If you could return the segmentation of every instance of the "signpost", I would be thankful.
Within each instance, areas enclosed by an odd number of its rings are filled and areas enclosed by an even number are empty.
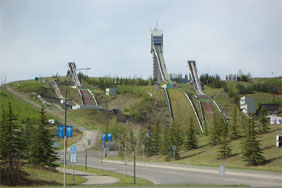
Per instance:
[[[76,163],[77,157],[76,156],[76,152],[77,150],[75,145],[72,145],[70,148],[70,161],[72,164],[73,171],[72,174],[73,178],[72,182],[74,185],[74,163]]]
[[[219,165],[219,175],[222,176],[222,186],[224,183],[225,170],[226,168],[224,164],[220,164],[222,165]]]
[[[172,146],[173,153],[174,157],[174,160],[177,160],[175,159],[176,151],[176,146]]]

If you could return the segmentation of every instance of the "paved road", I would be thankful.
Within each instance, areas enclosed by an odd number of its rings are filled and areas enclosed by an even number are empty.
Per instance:
[[[144,165],[144,162],[137,162],[137,176],[151,181],[155,184],[218,184],[222,184],[222,178],[218,174],[218,168],[193,166],[175,164],[163,163],[156,163],[146,162]],[[282,187],[282,177],[280,173],[275,173],[252,171],[242,170],[226,169],[226,175],[224,178],[224,184],[228,185],[235,184],[243,184],[252,186],[257,187]],[[131,175],[133,174],[133,166],[131,162],[127,162],[127,168],[124,161],[112,161],[103,159],[102,162],[99,156],[99,152],[88,152],[88,166],[91,167],[114,171],[121,173],[125,173],[126,169],[126,174]],[[78,153],[77,165],[84,165],[85,159],[83,153]],[[62,156],[62,153],[59,155]]]

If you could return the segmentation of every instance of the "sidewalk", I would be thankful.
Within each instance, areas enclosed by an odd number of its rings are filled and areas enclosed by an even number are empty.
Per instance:
[[[81,184],[82,185],[107,185],[115,183],[121,181],[117,178],[116,178],[108,176],[99,175],[86,172],[79,171],[75,170],[73,174],[81,176],[89,180]],[[68,174],[72,174],[72,169],[66,169],[66,173]],[[64,169],[62,168],[56,168],[58,171],[63,172],[64,172]]]

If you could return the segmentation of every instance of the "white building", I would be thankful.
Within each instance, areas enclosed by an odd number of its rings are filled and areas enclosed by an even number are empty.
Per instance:
[[[256,106],[253,99],[252,98],[247,96],[244,96],[240,98],[240,109],[241,109],[243,113],[248,114],[252,114],[256,113]]]
[[[275,116],[271,116],[270,119],[270,124],[273,125],[277,125],[282,124],[282,117]]]
[[[106,91],[106,95],[109,96],[116,96],[117,94],[117,88],[107,88]]]

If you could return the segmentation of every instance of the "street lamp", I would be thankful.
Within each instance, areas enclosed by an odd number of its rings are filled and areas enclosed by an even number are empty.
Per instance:
[[[68,103],[67,105],[68,98],[68,94],[67,96],[68,92],[69,78],[69,76],[67,76],[67,84],[65,96],[65,102],[64,100],[65,106],[65,110],[64,108],[65,113],[65,117],[64,130],[64,188],[66,187],[66,160],[67,140],[66,134],[67,120],[67,113]]]

